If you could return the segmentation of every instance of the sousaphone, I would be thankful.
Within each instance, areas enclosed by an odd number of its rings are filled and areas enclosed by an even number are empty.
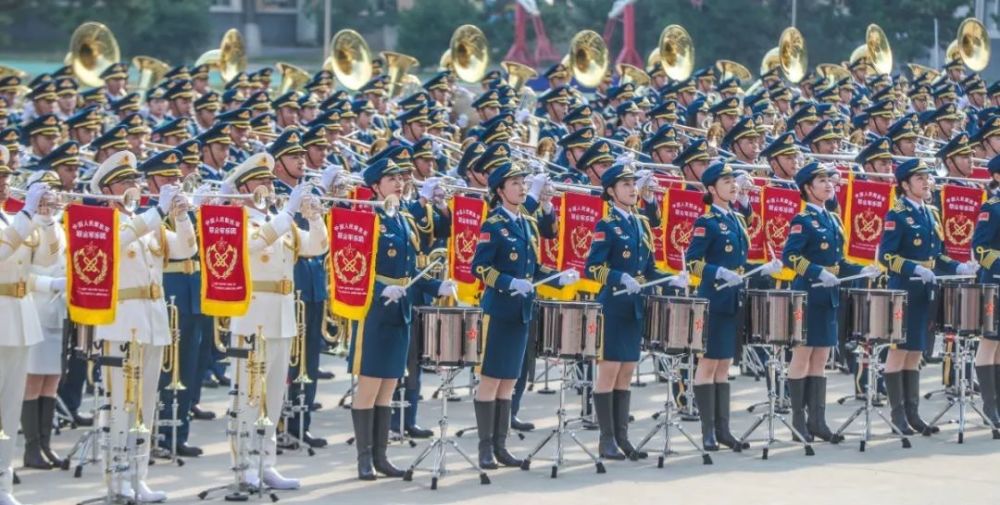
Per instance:
[[[222,80],[227,82],[247,68],[247,56],[243,37],[237,29],[229,29],[224,35],[220,43],[220,48],[207,51],[197,59],[195,66],[206,65],[219,72]]]
[[[735,78],[741,83],[748,82],[752,78],[752,74],[747,67],[737,62],[730,60],[723,59],[717,61],[715,66],[720,75],[719,80],[721,82],[731,78]]]
[[[887,37],[884,31],[876,24],[870,24],[866,31],[865,47],[867,52],[868,62],[877,74],[887,75],[892,71],[893,59],[890,45]]]
[[[527,65],[513,61],[503,61],[500,65],[506,74],[508,83],[515,92],[519,92],[526,82],[538,76],[538,73],[534,69]]]
[[[71,67],[76,78],[83,84],[90,87],[104,86],[104,81],[99,75],[107,68],[121,59],[120,49],[112,31],[102,23],[94,22],[85,22],[77,27],[71,37],[70,48],[66,63]]]
[[[658,49],[661,64],[668,77],[676,81],[683,81],[689,78],[694,68],[694,47],[692,38],[681,25],[668,25],[661,33],[659,38]]]
[[[977,18],[967,18],[960,24],[955,42],[959,58],[967,68],[975,72],[980,72],[986,68],[990,59],[990,36],[985,26]]]
[[[371,52],[365,40],[357,31],[345,29],[337,32],[330,42],[330,56],[324,66],[333,72],[337,80],[347,88],[356,91],[365,85],[372,77]]]
[[[795,27],[788,27],[782,33],[779,39],[778,52],[778,61],[783,73],[788,80],[793,83],[799,83],[804,77],[807,70],[807,52],[803,35]]]
[[[584,30],[579,32],[571,39],[567,66],[576,81],[585,87],[592,88],[597,86],[603,79],[609,65],[609,51],[602,37],[592,30]]]
[[[289,91],[299,91],[310,81],[311,77],[309,73],[300,67],[284,62],[278,62],[275,67],[281,76],[281,80],[277,92],[279,96]]]
[[[479,83],[485,74],[489,65],[489,50],[486,37],[482,31],[474,25],[467,24],[459,27],[454,31],[449,44],[449,50],[452,70],[460,79],[468,83]]]
[[[386,73],[388,77],[387,90],[389,97],[394,97],[398,95],[404,80],[411,80],[408,71],[411,67],[419,65],[419,60],[411,56],[396,52],[388,51],[383,51],[379,54],[385,62]]]
[[[165,74],[170,70],[170,65],[156,58],[149,56],[135,56],[132,60],[132,65],[139,71],[139,78],[137,84],[137,89],[141,91],[146,90],[160,82]]]

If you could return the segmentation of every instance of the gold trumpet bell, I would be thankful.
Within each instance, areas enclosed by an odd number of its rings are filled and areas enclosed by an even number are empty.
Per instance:
[[[277,91],[278,95],[282,95],[289,91],[299,91],[308,83],[311,78],[310,74],[306,71],[294,65],[284,62],[278,62],[275,67],[282,78]]]
[[[235,29],[229,29],[224,35],[220,43],[220,48],[207,51],[196,60],[195,66],[208,65],[218,71],[223,81],[227,82],[246,69],[247,65],[247,59],[244,41],[239,31]]]
[[[752,77],[750,70],[745,66],[735,61],[722,59],[717,61],[715,65],[720,74],[720,82],[731,78],[735,78],[741,83],[749,82]]]
[[[120,49],[112,31],[102,23],[94,22],[85,22],[77,27],[71,38],[67,64],[70,65],[76,78],[86,86],[95,87],[103,86],[104,82],[100,75],[109,66],[121,60]]]
[[[466,83],[477,83],[481,81],[487,70],[489,63],[489,52],[487,40],[485,35],[477,26],[466,24],[456,29],[452,36],[449,47],[453,72]]]
[[[339,82],[349,89],[356,91],[366,84],[372,77],[371,52],[365,40],[357,31],[345,29],[337,32],[330,42],[330,57],[328,61],[334,74]]]
[[[23,81],[28,78],[28,73],[15,68],[4,65],[0,65],[0,79],[9,76],[17,76]]]
[[[650,77],[646,72],[639,68],[626,63],[621,63],[616,66],[616,71],[621,77],[621,83],[632,83],[637,86],[648,86],[650,82]]]
[[[762,75],[772,70],[780,65],[780,60],[779,47],[774,47],[765,53],[760,65],[760,74]]]
[[[596,87],[603,79],[609,64],[609,53],[606,45],[602,37],[592,30],[584,30],[577,33],[571,41],[570,46],[568,67],[576,81],[585,87]]]
[[[681,25],[669,25],[662,31],[659,39],[658,50],[661,64],[667,76],[676,81],[683,81],[689,78],[694,68],[694,57],[695,57],[693,40],[686,30]]]
[[[162,80],[164,75],[170,70],[170,65],[158,59],[148,56],[135,56],[132,60],[132,64],[139,72],[139,77],[137,85],[138,90],[146,90]]]
[[[451,49],[449,48],[443,53],[439,60],[438,69],[440,71],[453,71],[453,62],[451,54]]]
[[[986,27],[977,18],[967,18],[960,24],[956,39],[957,51],[962,62],[970,69],[975,72],[980,72],[986,68],[990,59],[990,38]]]
[[[396,52],[388,51],[382,51],[380,54],[385,63],[386,71],[388,78],[388,92],[390,97],[396,97],[400,89],[400,85],[404,79],[408,74],[410,67],[419,65],[419,60],[411,56]]]
[[[932,68],[915,63],[907,63],[907,66],[913,79],[918,79],[924,75],[927,75],[929,81],[933,81],[937,79],[940,74],[940,72]]]
[[[531,67],[518,62],[510,61],[503,61],[500,65],[506,74],[508,83],[514,91],[519,93],[526,82],[538,76],[538,73]]]
[[[803,35],[795,27],[788,27],[783,31],[779,41],[779,63],[786,78],[793,83],[797,83],[803,79],[807,70],[807,52]]]
[[[866,31],[866,40],[865,45],[870,66],[879,74],[887,75],[892,71],[893,59],[890,45],[887,37],[884,31],[876,24],[870,24]]]
[[[850,76],[849,71],[843,66],[838,64],[824,63],[816,66],[816,72],[825,79],[828,86],[842,79]]]

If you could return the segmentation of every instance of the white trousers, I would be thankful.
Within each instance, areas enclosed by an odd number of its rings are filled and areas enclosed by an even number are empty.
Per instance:
[[[25,346],[0,346],[0,426],[8,439],[0,441],[0,493],[13,493],[13,460],[23,401],[27,369],[27,358],[29,347]]]
[[[249,395],[251,388],[256,391],[255,396],[260,396],[261,384],[251,385],[247,359],[234,359],[234,384],[238,391],[236,399],[238,403],[236,420],[238,432],[251,434],[249,438],[238,438],[248,445],[241,451],[245,456],[250,470],[255,472],[261,463],[264,469],[273,468],[276,464],[276,429],[281,413],[287,388],[287,377],[290,355],[291,339],[267,339],[262,357],[259,347],[254,359],[259,361],[263,358],[265,365],[266,403],[268,424],[265,429],[262,437],[257,434],[256,423],[261,417],[262,412],[258,401],[252,406],[248,405]],[[233,348],[248,348],[250,345],[245,338],[233,336]],[[237,451],[231,451],[234,466],[239,464]],[[248,455],[259,448],[261,461],[257,457]]]
[[[142,354],[141,367],[142,382],[141,389],[141,405],[142,423],[150,431],[145,433],[133,433],[138,412],[133,409],[126,410],[125,399],[125,380],[123,367],[104,367],[106,386],[110,391],[109,442],[113,452],[124,456],[130,454],[125,448],[136,448],[136,461],[121,461],[120,464],[128,464],[139,480],[145,480],[148,470],[150,451],[156,432],[153,425],[159,400],[157,392],[164,347],[147,344],[138,344]],[[106,348],[108,357],[125,357],[129,344],[115,342],[106,342]],[[114,474],[121,479],[131,479],[132,473]],[[120,482],[112,484],[118,490]],[[137,440],[141,440],[141,445],[135,446]]]

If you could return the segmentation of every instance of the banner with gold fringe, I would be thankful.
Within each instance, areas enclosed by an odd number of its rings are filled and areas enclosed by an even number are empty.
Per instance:
[[[219,317],[241,316],[246,314],[252,294],[252,285],[250,274],[246,209],[242,206],[220,205],[203,205],[198,208],[197,214],[201,285],[201,310],[205,315]]]
[[[328,216],[328,230],[330,238],[330,265],[329,272],[331,311],[333,315],[352,320],[362,320],[370,307],[374,294],[375,271],[374,267],[376,258],[381,224],[378,214],[372,211],[354,210],[334,207]]]
[[[472,273],[472,261],[479,238],[481,226],[487,216],[487,205],[485,201],[479,198],[455,195],[450,202],[451,216],[451,235],[448,242],[449,260],[449,277],[456,282],[459,301],[473,305],[478,305],[478,301],[482,288],[482,282]]]
[[[845,258],[859,264],[869,265],[875,262],[878,248],[883,233],[884,219],[894,203],[893,185],[885,182],[854,179],[848,189],[847,207],[844,220]]]
[[[601,289],[601,284],[586,277],[585,269],[596,225],[605,216],[606,208],[605,202],[598,196],[586,194],[568,192],[563,195],[560,216],[559,238],[562,248],[562,258],[559,270],[575,269],[580,275],[581,279],[576,286],[577,290],[590,293],[597,293]]]
[[[972,260],[972,242],[973,234],[981,206],[986,199],[986,191],[981,188],[944,184],[941,190],[941,230],[943,237],[944,254],[957,261],[964,262]]]
[[[564,251],[560,237],[556,236],[555,238],[550,238],[539,237],[540,243],[540,265],[555,270],[559,270],[562,263]],[[577,293],[577,287],[573,285],[558,287],[543,284],[536,287],[539,297],[546,299],[565,301],[573,300]],[[556,221],[561,223],[563,196],[558,194],[553,197],[551,202]]]
[[[119,234],[119,213],[114,208],[72,204],[66,210],[64,220],[67,244],[67,271],[66,290],[70,319],[76,323],[86,325],[103,325],[112,323],[116,316],[118,292]]]
[[[662,240],[665,253],[665,264],[662,268],[672,273],[676,273],[684,269],[683,261],[684,254],[691,241],[695,221],[706,212],[702,192],[685,190],[678,188],[670,188],[665,194],[662,213],[665,232]]]
[[[766,185],[761,192],[761,215],[763,230],[763,234],[765,238],[766,260],[781,259],[784,246],[789,233],[791,220],[802,210],[803,206],[798,190],[781,188]],[[786,267],[772,277],[781,281],[792,281],[796,275],[794,271]]]

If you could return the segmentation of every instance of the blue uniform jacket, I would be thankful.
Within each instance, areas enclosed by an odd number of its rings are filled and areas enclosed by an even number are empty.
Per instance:
[[[995,283],[999,282],[993,275],[1000,275],[1000,262],[996,261],[1000,258],[1000,196],[995,191],[989,199],[982,205],[972,240],[974,257],[982,267],[979,274],[979,281],[983,283]]]
[[[825,269],[839,277],[851,276],[860,273],[862,266],[844,260],[844,238],[842,225],[837,214],[820,209],[808,204],[805,209],[793,218],[790,224],[789,235],[783,250],[782,261],[786,267],[795,271],[796,276],[792,283],[792,290],[808,292],[808,302],[830,307],[839,307],[838,287],[812,287],[819,279],[820,273]]]
[[[749,238],[743,216],[735,211],[727,212],[713,204],[705,214],[696,220],[692,234],[692,240],[686,252],[686,260],[689,272],[702,279],[698,289],[698,296],[709,299],[709,311],[725,314],[735,314],[739,306],[741,285],[718,289],[715,284],[723,284],[715,276],[720,267],[739,273],[744,269],[749,248]]]
[[[909,310],[921,310],[922,304],[928,301],[931,285],[925,285],[918,280],[911,281],[916,266],[920,265],[944,274],[954,274],[959,263],[943,254],[943,235],[937,208],[927,205],[918,207],[906,197],[900,197],[886,216],[883,235],[879,247],[879,260],[889,272],[888,289],[906,289],[912,294],[908,300]],[[915,293],[922,293],[925,299],[913,299]]]
[[[667,274],[656,269],[653,254],[655,250],[652,232],[648,220],[643,216],[633,213],[627,217],[615,209],[611,209],[606,217],[597,223],[586,265],[586,276],[603,284],[596,300],[602,303],[606,316],[611,316],[618,311],[632,311],[634,319],[643,320],[644,307],[642,294],[631,295],[625,294],[614,296],[613,292],[623,288],[621,281],[623,274],[628,274],[641,283],[665,277]]]

